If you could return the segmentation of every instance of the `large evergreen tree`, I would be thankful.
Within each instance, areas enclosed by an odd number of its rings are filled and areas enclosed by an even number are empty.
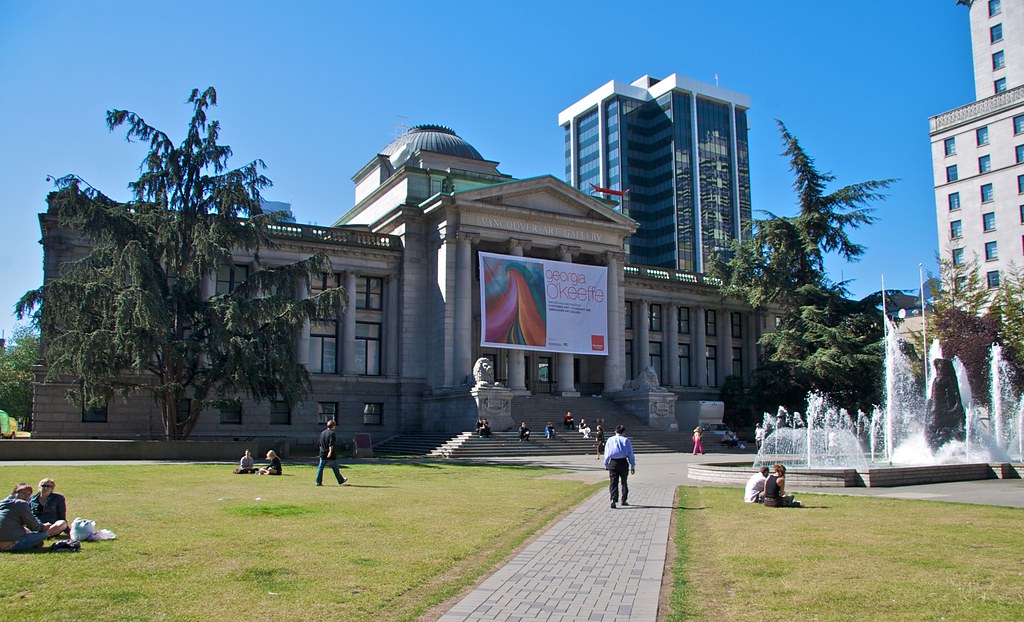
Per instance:
[[[830,192],[826,190],[836,176],[818,171],[813,159],[782,123],[778,122],[785,156],[789,159],[800,213],[786,218],[771,213],[756,223],[752,239],[734,244],[732,258],[716,267],[726,295],[747,299],[754,307],[781,307],[784,313],[779,327],[761,339],[766,355],[765,365],[755,373],[755,388],[763,407],[778,404],[796,407],[810,389],[828,394],[837,404],[849,407],[864,407],[878,400],[882,354],[882,326],[876,299],[850,300],[844,284],[830,281],[824,267],[824,257],[832,252],[850,261],[859,260],[865,249],[851,240],[849,232],[874,221],[869,203],[883,198],[882,191],[894,181],[890,179],[871,181],[845,186]]]
[[[44,353],[51,380],[77,380],[69,397],[86,405],[101,404],[114,397],[146,391],[160,406],[166,438],[186,438],[205,407],[244,395],[256,400],[284,400],[294,406],[309,386],[309,374],[297,355],[296,342],[304,323],[316,317],[333,316],[345,295],[337,288],[310,298],[303,296],[311,276],[330,270],[329,260],[320,253],[290,265],[267,267],[260,265],[260,250],[273,245],[269,230],[281,214],[263,212],[260,192],[272,184],[261,172],[265,164],[258,159],[238,168],[227,168],[232,149],[218,143],[220,124],[207,118],[209,108],[216,105],[215,89],[194,90],[187,101],[195,110],[180,146],[132,112],[114,109],[106,114],[109,129],[126,128],[126,140],[149,143],[138,180],[129,184],[131,200],[116,201],[72,174],[59,179],[47,200],[61,227],[78,232],[89,245],[89,255],[61,266],[59,275],[24,296],[15,307],[19,317],[32,314],[42,330]],[[253,254],[257,267],[230,292],[214,296],[209,286],[220,270],[231,270],[233,251]]]

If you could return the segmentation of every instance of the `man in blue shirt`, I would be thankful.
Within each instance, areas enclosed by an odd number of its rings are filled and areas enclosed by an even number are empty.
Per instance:
[[[620,425],[615,429],[616,434],[605,443],[604,466],[609,472],[610,483],[609,488],[612,509],[616,508],[619,498],[619,480],[622,488],[621,501],[622,506],[627,506],[628,489],[627,480],[629,474],[635,473],[635,457],[630,440],[624,435],[625,431],[624,426]]]

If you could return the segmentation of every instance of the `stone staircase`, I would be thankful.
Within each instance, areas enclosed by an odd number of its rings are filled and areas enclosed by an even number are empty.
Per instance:
[[[427,455],[433,457],[453,459],[578,454],[593,454],[597,451],[594,436],[598,422],[602,422],[607,437],[614,435],[614,428],[620,424],[624,425],[637,453],[666,453],[692,450],[688,435],[653,429],[634,418],[612,401],[599,397],[565,398],[539,395],[513,398],[511,409],[516,426],[511,430],[493,431],[490,438],[479,438],[472,430],[451,436],[408,434],[393,438],[374,447],[375,454]],[[591,439],[584,439],[580,432],[563,428],[562,422],[565,410],[571,410],[577,423],[585,418],[592,429]],[[519,441],[518,426],[523,420],[531,430],[531,440]],[[552,439],[544,439],[544,427],[549,420],[554,424],[557,437]]]

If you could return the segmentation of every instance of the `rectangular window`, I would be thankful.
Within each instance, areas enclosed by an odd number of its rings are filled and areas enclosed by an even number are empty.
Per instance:
[[[624,319],[625,329],[629,330],[633,328],[633,306],[631,301],[626,301],[624,309]]]
[[[987,126],[982,126],[984,127],[977,128],[976,132],[977,146],[987,145],[989,142],[989,132]]]
[[[995,212],[988,212],[983,214],[983,230],[986,232],[994,231],[996,228],[996,217]]]
[[[216,287],[215,291],[217,295],[224,295],[230,293],[248,278],[248,266],[233,266],[223,266],[218,269]]]
[[[946,177],[948,182],[956,181],[958,178],[958,174],[957,165],[951,165],[946,167]]]
[[[1018,189],[1018,193],[1020,194],[1024,193],[1024,175],[1018,175],[1017,180]]]
[[[991,159],[990,155],[985,155],[978,158],[979,171],[980,174],[987,173],[991,171]]]
[[[649,342],[649,363],[657,373],[660,379],[664,377],[662,366],[663,357],[662,354],[662,342]]]
[[[382,417],[383,409],[383,403],[364,403],[363,416],[363,423],[366,425],[382,425],[383,423]]]
[[[356,371],[362,375],[380,375],[380,369],[381,339],[380,335],[381,327],[380,323],[362,322],[356,322],[356,343],[355,347]]]
[[[731,338],[742,338],[742,315],[738,312],[732,312],[730,317],[731,325]]]
[[[242,412],[241,403],[235,402],[234,404],[221,406],[219,409],[220,417],[220,423],[225,424],[240,425],[242,422]]]
[[[324,424],[331,420],[337,421],[338,402],[318,402],[317,409],[317,423]]]
[[[659,304],[649,304],[649,330],[652,332],[662,332],[662,306]]]
[[[962,237],[962,221],[960,220],[950,221],[950,234],[951,238],[956,239]]]
[[[999,287],[1000,283],[1000,275],[998,270],[987,272],[986,276],[986,280],[988,288],[995,288]]]
[[[680,343],[678,346],[678,353],[679,373],[678,384],[681,386],[690,386],[690,343]]]
[[[958,210],[961,207],[959,193],[955,192],[948,195],[948,206],[950,211]]]
[[[717,387],[717,350],[716,346],[706,346],[706,378],[708,387]]]
[[[988,5],[988,11],[990,17],[997,15],[1001,12],[1001,0],[989,0]]]
[[[270,402],[270,425],[291,425],[291,411],[290,407],[286,401],[279,401],[275,400]]]
[[[962,265],[964,262],[964,248],[954,248],[952,251],[952,259],[953,265]]]
[[[996,241],[990,241],[985,243],[985,261],[994,261],[998,260],[998,250]]]
[[[951,156],[956,154],[955,136],[944,140],[944,148],[945,156]]]
[[[1005,77],[999,78],[994,81],[994,90],[995,94],[1004,93],[1007,89],[1007,81]]]
[[[983,203],[989,202],[993,201],[993,186],[990,182],[989,184],[983,184],[981,187],[981,199]]]
[[[717,336],[717,319],[715,310],[707,310],[705,313],[705,332],[706,336]]]
[[[679,307],[678,314],[678,333],[682,335],[690,333],[690,311],[689,307]],[[1024,206],[1022,206],[1022,222],[1024,222]]]
[[[316,373],[333,374],[337,372],[337,321],[310,321],[309,358],[308,367],[310,373]]]
[[[992,66],[993,70],[999,70],[1005,68],[1005,52],[1001,50],[996,52],[992,56]]]
[[[1024,133],[1024,115],[1019,115],[1013,118],[1014,134],[1017,135]]]
[[[1021,224],[1024,224],[1024,205],[1020,205],[1019,208],[1019,219]]]
[[[1016,163],[1024,163],[1024,145],[1019,145],[1015,147],[1015,159]]]
[[[990,42],[995,43],[1003,39],[1002,27],[1001,23],[995,25],[990,28]]]
[[[732,374],[741,378],[743,374],[742,363],[742,348],[738,347],[734,347],[732,350]]]
[[[383,279],[376,277],[362,277],[357,279],[356,304],[356,309],[381,310],[382,306]]]
[[[632,340],[627,338],[624,342],[624,348],[625,368],[627,375],[632,376],[633,365]]]
[[[82,410],[82,423],[107,423],[108,419],[108,408],[107,404],[87,407],[83,403]]]

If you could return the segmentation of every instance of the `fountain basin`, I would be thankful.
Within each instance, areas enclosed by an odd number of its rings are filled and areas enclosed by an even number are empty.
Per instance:
[[[1020,479],[1024,473],[1024,463],[989,463],[948,464],[919,466],[899,466],[877,465],[864,468],[811,468],[789,467],[786,472],[787,488],[808,487],[842,488],[847,487],[891,487],[948,482],[993,479]],[[750,462],[692,464],[688,466],[688,478],[698,481],[726,485],[743,486],[755,470]]]

